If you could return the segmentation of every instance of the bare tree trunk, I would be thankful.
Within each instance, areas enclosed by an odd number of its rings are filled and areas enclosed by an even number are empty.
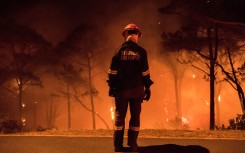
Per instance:
[[[215,106],[216,120],[216,124],[218,127],[222,126],[220,124],[220,100],[221,102],[220,95],[221,87],[221,83],[216,81],[215,86],[215,90],[217,91],[215,95]]]
[[[216,25],[214,28],[210,27],[209,26],[207,30],[209,45],[209,52],[210,70],[210,130],[214,130],[215,126],[215,93],[215,65],[217,57],[218,51],[218,33]],[[214,40],[215,38],[214,45],[215,46],[213,49],[212,36],[211,32],[212,28],[214,31]]]
[[[215,96],[214,92],[215,94],[214,85],[215,81],[213,80],[215,80],[214,69],[214,64],[213,60],[210,60],[210,130],[214,130],[215,124],[215,109],[214,109],[215,107],[214,96],[215,98],[214,94]]]
[[[71,112],[70,108],[71,110],[70,105],[70,88],[68,83],[67,85],[67,98],[68,102],[67,100],[68,112],[68,130],[72,129],[71,128]]]
[[[82,102],[75,94],[75,97],[79,103],[80,103],[82,107],[86,109],[87,111],[92,112],[92,110],[90,109],[82,103]],[[109,126],[103,118],[97,113],[96,114],[96,115],[105,125],[107,129],[110,129]]]
[[[47,124],[47,128],[49,128],[49,130],[52,126],[53,112],[52,114],[53,110],[53,97],[54,96],[50,95],[50,102],[48,103],[47,101],[46,106],[46,114]]]
[[[18,112],[19,110],[18,114],[19,112],[18,120],[22,125],[23,121],[22,123],[23,113],[23,101],[22,103],[23,99],[23,87],[22,82],[17,79],[19,93],[18,94]]]
[[[34,116],[33,114],[34,120],[34,129],[36,129],[36,125],[37,117],[37,102],[34,102]]]
[[[97,129],[96,128],[95,112],[95,110],[93,96],[92,80],[91,70],[92,71],[91,56],[92,56],[90,52],[88,52],[88,67],[89,83],[89,91],[91,104],[92,114],[93,130]]]
[[[175,91],[176,107],[176,111],[177,123],[177,127],[181,127],[182,125],[182,117],[181,102],[181,98],[180,94],[181,90],[180,88],[181,84],[180,85],[181,81],[178,79],[182,79],[183,78],[178,78],[178,76],[177,71],[175,75],[174,74]]]

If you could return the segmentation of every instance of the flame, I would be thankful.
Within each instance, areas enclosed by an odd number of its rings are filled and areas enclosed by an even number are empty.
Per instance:
[[[24,126],[26,122],[26,119],[24,118],[22,118],[22,125]]]
[[[194,74],[192,76],[194,80],[196,77],[196,75]]]
[[[165,105],[164,109],[166,116],[166,122],[169,122],[168,115],[168,107],[167,109],[168,103],[166,97],[164,97]]]
[[[218,102],[221,102],[221,96],[219,94],[218,98]]]
[[[17,84],[20,85],[20,81],[21,80],[17,79]]]
[[[209,102],[207,101],[205,101],[207,106],[209,106]]]
[[[186,118],[182,116],[182,124],[184,125],[188,125],[189,124],[189,120]]]
[[[22,105],[23,108],[26,106],[23,102]]]
[[[110,109],[111,115],[111,119],[114,120],[115,118],[115,107],[112,106]]]

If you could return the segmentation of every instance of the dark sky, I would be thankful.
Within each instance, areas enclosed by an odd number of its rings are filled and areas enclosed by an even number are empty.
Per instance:
[[[156,33],[153,29],[157,30],[159,26],[160,16],[161,14],[156,10],[160,7],[163,6],[166,0],[132,0],[90,0],[86,1],[80,0],[26,0],[22,1],[14,0],[0,0],[1,15],[12,17],[18,21],[28,25],[35,29],[47,39],[52,42],[56,43],[64,38],[70,30],[81,24],[95,24],[99,26],[103,26],[106,31],[113,33],[118,33],[123,29],[125,25],[132,22],[137,24],[140,28],[144,29],[144,31]],[[117,40],[120,35],[119,33],[118,37]]]
[[[24,24],[29,25],[35,29],[48,40],[56,43],[64,38],[71,29],[81,24],[96,24],[99,26],[104,26],[108,32],[117,33],[127,24],[131,22],[137,23],[140,28],[145,31],[154,35],[160,33],[164,30],[175,30],[178,26],[178,22],[175,18],[161,14],[157,10],[171,0],[86,0],[88,1],[82,0],[0,0],[0,16],[8,16],[13,17]],[[236,12],[242,16],[244,12],[244,0],[222,0],[221,7],[232,13]],[[153,37],[144,32],[143,34],[150,37]],[[158,23],[161,23],[160,28]]]

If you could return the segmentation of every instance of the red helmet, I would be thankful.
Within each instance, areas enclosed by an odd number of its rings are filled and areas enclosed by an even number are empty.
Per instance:
[[[122,33],[123,37],[125,37],[125,32],[128,31],[132,30],[133,31],[137,31],[139,36],[139,38],[142,34],[140,30],[136,24],[130,23],[132,24],[128,24],[124,29]]]

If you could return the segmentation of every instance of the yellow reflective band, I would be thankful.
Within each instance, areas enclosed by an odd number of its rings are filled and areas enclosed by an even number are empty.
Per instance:
[[[114,130],[123,130],[123,126],[114,126]]]
[[[117,70],[113,70],[109,69],[108,72],[109,74],[116,75],[117,74]]]
[[[146,71],[142,72],[142,76],[145,76],[149,74],[150,73],[149,69]]]
[[[129,129],[133,131],[140,131],[140,127],[129,126]]]

